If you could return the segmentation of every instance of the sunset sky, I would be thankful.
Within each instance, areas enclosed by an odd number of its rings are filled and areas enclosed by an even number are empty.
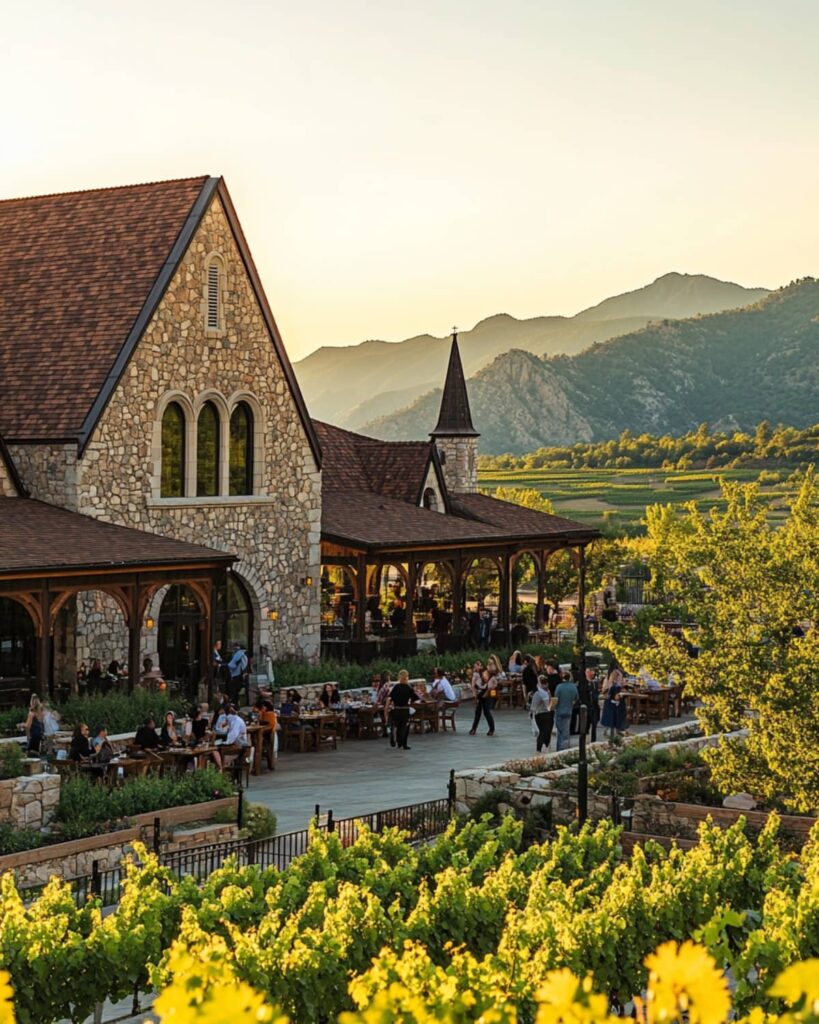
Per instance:
[[[519,317],[576,311],[612,294],[639,286],[672,269],[771,287],[819,271],[819,4],[812,0],[578,0],[414,1],[145,0],[138,4],[93,0],[41,0],[5,6],[2,25],[0,191],[6,197],[204,174],[225,175],[292,359],[318,346],[447,331],[502,311]]]

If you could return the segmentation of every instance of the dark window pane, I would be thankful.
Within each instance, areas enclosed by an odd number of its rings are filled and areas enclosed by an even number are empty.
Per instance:
[[[162,422],[162,444],[161,487],[160,492],[162,497],[182,497],[184,493],[185,455],[185,416],[178,403],[172,401],[164,411]]]
[[[197,496],[216,496],[219,492],[219,415],[213,402],[206,402],[200,411],[197,424]]]
[[[252,413],[247,403],[240,403],[233,411],[230,422],[230,485],[229,494],[234,495],[250,495],[253,490],[253,458],[253,422]]]
[[[8,598],[0,597],[0,677],[14,678],[19,677],[24,678],[34,676],[36,671],[36,639],[34,625],[26,609],[19,603]]]

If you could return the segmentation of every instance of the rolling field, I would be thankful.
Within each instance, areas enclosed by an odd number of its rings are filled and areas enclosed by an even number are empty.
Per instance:
[[[720,481],[735,480],[745,483],[757,480],[760,474],[759,469],[664,470],[660,469],[552,469],[480,471],[479,486],[491,492],[498,487],[533,488],[553,501],[555,513],[598,527],[631,533],[640,532],[645,506],[653,504],[681,504],[694,501],[701,511],[724,506],[720,496]],[[793,493],[793,486],[786,482],[791,470],[779,470],[782,482],[771,481],[772,472],[763,475],[762,494],[769,500],[770,518],[773,523],[786,516],[786,505]]]

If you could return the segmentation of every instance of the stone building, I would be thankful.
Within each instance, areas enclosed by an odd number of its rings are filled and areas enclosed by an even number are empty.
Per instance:
[[[10,465],[31,498],[95,519],[236,555],[234,563],[217,588],[214,610],[215,634],[226,646],[241,640],[259,659],[318,656],[321,482],[319,445],[225,183],[221,178],[207,177],[0,202],[0,379],[3,383],[0,428],[5,444],[0,462],[0,495],[11,495]],[[120,602],[106,589],[74,592],[53,625],[54,662],[68,676],[77,661],[123,659],[129,642]],[[201,675],[208,659],[201,637],[202,610],[189,586],[174,584],[153,591],[142,622],[141,653],[157,654],[164,671],[178,677]],[[0,618],[19,613],[0,595]]]

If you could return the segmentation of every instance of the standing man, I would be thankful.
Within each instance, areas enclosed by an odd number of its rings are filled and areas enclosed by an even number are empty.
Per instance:
[[[230,673],[229,692],[231,700],[234,704],[238,704],[240,691],[242,686],[244,675],[248,667],[248,658],[241,642],[234,643],[234,652],[228,664],[228,669]]]
[[[409,732],[410,706],[419,700],[418,696],[409,684],[409,673],[405,670],[401,670],[398,675],[398,680],[390,692],[387,702],[387,712],[391,719],[394,730],[394,736],[390,739],[391,746],[406,750],[410,749],[407,743]]]
[[[591,742],[597,742],[597,725],[600,717],[598,686],[596,679],[596,672],[594,668],[586,667],[584,676],[578,684],[579,698],[579,705],[585,704],[588,708],[587,733],[590,731]]]
[[[569,677],[558,683],[551,701],[551,708],[554,713],[557,735],[557,752],[568,748],[570,744],[570,731],[572,711],[578,699],[579,694],[577,685]]]

